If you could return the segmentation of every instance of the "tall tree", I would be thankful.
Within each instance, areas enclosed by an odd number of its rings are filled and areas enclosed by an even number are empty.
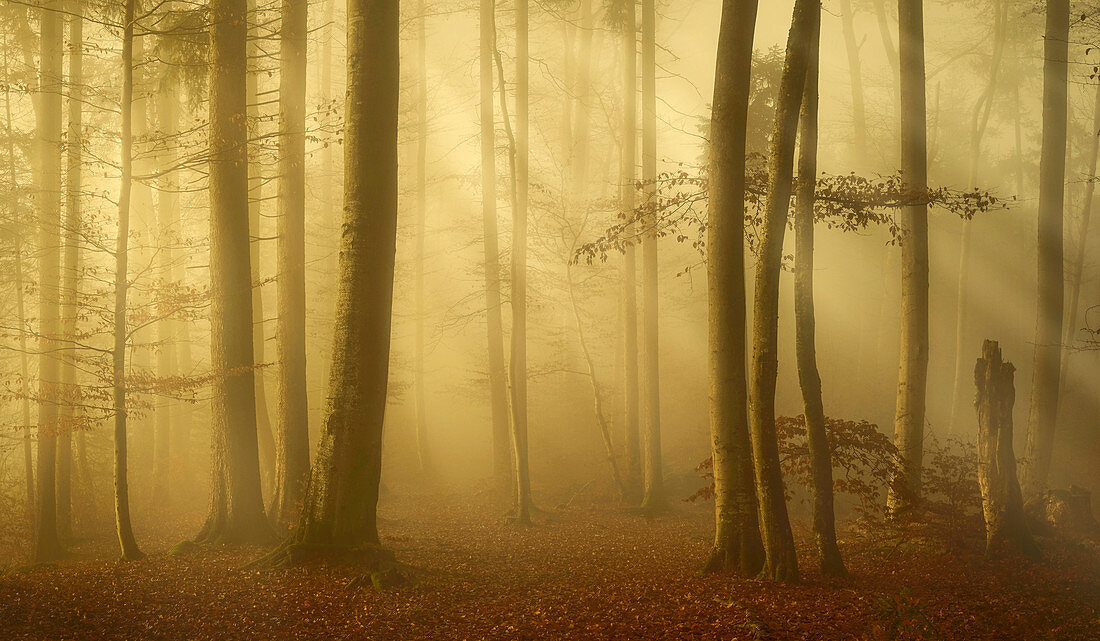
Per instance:
[[[488,357],[492,420],[493,466],[494,476],[502,486],[507,483],[511,466],[507,386],[503,344],[503,327],[501,309],[498,227],[496,207],[496,184],[495,121],[493,101],[495,39],[495,0],[480,0],[480,118],[484,268],[487,322]]]
[[[929,343],[929,277],[927,205],[918,203],[905,208],[900,224],[904,234],[901,251],[902,265],[901,351],[895,415],[895,442],[902,460],[894,473],[888,501],[892,514],[904,510],[919,495],[924,431]],[[901,105],[901,165],[903,178],[910,192],[921,193],[927,189],[926,85],[924,51],[923,0],[899,0],[900,95]]]
[[[205,543],[267,541],[272,533],[264,514],[260,479],[254,375],[252,285],[250,259],[246,75],[247,0],[211,0],[211,41],[209,182],[210,186],[211,364],[214,375],[211,403],[212,435],[212,476],[210,512],[197,539]]]
[[[1040,165],[1038,219],[1038,266],[1037,316],[1027,446],[1027,461],[1024,485],[1026,493],[1038,493],[1046,488],[1052,459],[1058,402],[1064,298],[1063,247],[1065,165],[1068,101],[1068,49],[1070,4],[1068,0],[1048,0],[1046,7],[1046,33],[1044,43],[1043,131]]]
[[[715,538],[713,550],[705,566],[708,571],[736,570],[748,575],[758,573],[763,564],[763,549],[759,529],[748,418],[746,364],[746,299],[744,253],[746,126],[751,86],[752,51],[758,4],[757,0],[724,0],[717,53],[710,139],[710,184],[707,250],[710,399],[710,426],[715,487]]]
[[[794,224],[796,261],[794,272],[796,343],[796,361],[803,397],[804,413],[813,484],[813,530],[818,561],[822,572],[827,575],[842,576],[847,574],[837,542],[835,520],[831,450],[828,439],[822,395],[822,385],[816,357],[816,327],[814,293],[814,211],[817,169],[820,47],[820,5],[814,3],[812,32],[809,47],[809,59],[804,86],[800,118],[798,172]]]
[[[862,44],[857,41],[854,25],[854,11],[852,5],[852,0],[841,0],[840,7],[843,34],[849,70],[852,107],[853,136],[853,155],[857,162],[865,162],[868,150],[867,141],[867,131],[866,108],[863,85],[860,52]]]
[[[755,281],[752,350],[749,384],[749,414],[758,501],[765,554],[762,576],[784,581],[798,581],[799,573],[795,548],[786,505],[775,424],[775,396],[777,372],[779,283],[782,265],[784,235],[786,230],[792,187],[795,145],[799,115],[810,56],[809,50],[819,8],[819,0],[796,0],[786,48],[784,68],[778,92],[774,125],[770,146],[768,187]]]
[[[642,241],[642,263],[643,299],[642,330],[643,336],[641,389],[644,429],[644,492],[642,506],[650,510],[664,509],[666,502],[663,478],[661,441],[659,358],[658,259],[657,250],[658,236],[655,225],[647,224],[647,230]],[[655,39],[656,17],[655,0],[642,0],[642,177],[646,185],[647,199],[646,207],[651,210],[648,218],[652,219],[655,214],[652,210],[656,204],[657,151],[656,82],[656,44]]]
[[[344,207],[332,366],[320,441],[307,489],[306,498],[293,541],[310,546],[356,547],[379,542],[376,513],[382,458],[382,434],[387,394],[398,194],[397,148],[399,81],[399,0],[349,0],[345,149]]]
[[[284,0],[282,4],[279,101],[280,107],[279,142],[277,287],[278,291],[278,310],[276,345],[279,364],[276,421],[275,488],[270,516],[276,525],[292,526],[300,506],[309,472],[309,444],[306,359],[305,222],[305,191],[306,64],[308,25],[308,0]]]
[[[62,75],[63,40],[61,0],[47,0],[41,5],[40,18],[39,91],[36,113],[38,161],[37,171],[39,284],[39,390],[37,475],[38,479],[36,536],[33,559],[38,562],[52,560],[62,553],[57,526],[56,489],[56,448],[58,428],[58,408],[60,376],[59,363],[55,351],[61,327],[60,308],[60,267],[62,111],[63,80]]]
[[[639,415],[638,325],[636,248],[632,243],[624,249],[622,269],[623,330],[623,390],[626,467],[624,483],[626,502],[632,504],[640,503],[642,496],[642,470]],[[620,171],[620,184],[621,214],[632,217],[636,202],[637,148],[637,0],[623,0],[625,5],[623,13],[623,126]]]
[[[72,447],[79,393],[76,377],[77,368],[75,358],[80,279],[80,231],[82,224],[82,163],[83,139],[82,135],[83,95],[83,1],[75,0],[69,6],[69,32],[68,125],[65,144],[67,165],[65,189],[66,199],[61,299],[62,334],[66,343],[61,364],[61,387],[62,401],[59,407],[59,424],[57,462],[57,509],[59,534],[63,539],[72,537]]]
[[[424,0],[418,0],[417,39],[417,154],[416,158],[417,176],[415,281],[415,310],[414,383],[416,427],[416,441],[418,460],[422,474],[431,475],[434,470],[429,446],[424,364],[425,354],[424,252],[425,246],[427,198],[427,147],[428,139],[427,116],[427,54],[426,9]]]
[[[113,365],[114,438],[114,502],[116,521],[116,532],[123,560],[134,560],[142,556],[134,537],[130,515],[128,476],[127,439],[128,407],[126,375],[126,355],[129,330],[127,324],[128,269],[131,197],[133,181],[133,137],[135,8],[136,0],[126,0],[124,5],[122,57],[121,133],[121,174],[118,223],[115,254],[115,279]]]

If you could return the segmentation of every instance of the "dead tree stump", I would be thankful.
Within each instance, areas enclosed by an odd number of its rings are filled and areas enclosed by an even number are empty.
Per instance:
[[[978,424],[978,479],[982,496],[983,512],[986,528],[986,553],[992,554],[1010,550],[1018,551],[1029,557],[1040,558],[1040,553],[1026,525],[1021,491],[1017,475],[1013,444],[1014,366],[1003,361],[998,342],[985,340],[982,347],[982,355],[975,365],[976,405]]]
[[[1030,500],[1025,506],[1025,511],[1036,531],[1041,533],[1100,538],[1100,526],[1092,513],[1090,492],[1077,486],[1071,486],[1068,490],[1060,489],[1050,490]]]

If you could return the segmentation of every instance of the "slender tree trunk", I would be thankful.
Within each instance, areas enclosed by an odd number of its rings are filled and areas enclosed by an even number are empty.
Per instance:
[[[573,84],[574,92],[573,98],[574,112],[572,134],[573,138],[572,151],[572,199],[582,207],[586,206],[589,181],[590,116],[592,49],[594,26],[592,0],[580,0],[577,43],[578,47],[574,68],[575,76]]]
[[[981,155],[981,144],[986,131],[996,91],[1000,66],[1004,51],[1007,16],[1007,6],[998,1],[994,3],[993,48],[989,80],[986,87],[975,104],[970,123],[970,149],[969,188],[978,189],[978,173]],[[959,415],[965,376],[965,347],[968,309],[969,277],[973,238],[972,222],[964,220],[960,251],[956,304],[955,343],[955,365],[949,427],[953,433]]]
[[[659,366],[658,261],[657,248],[658,236],[652,223],[655,215],[650,212],[642,242],[643,302],[642,326],[643,336],[641,391],[644,427],[644,491],[642,506],[648,510],[663,510],[667,504],[664,488],[662,465]],[[655,35],[656,17],[655,0],[642,0],[642,110],[643,116],[642,175],[647,191],[647,206],[656,206],[657,148]]]
[[[854,12],[850,0],[841,0],[840,6],[843,36],[846,49],[850,79],[850,87],[852,103],[853,139],[853,154],[860,163],[866,162],[868,149],[867,144],[867,131],[866,112],[860,56],[861,43],[857,41],[854,26]]]
[[[399,79],[399,0],[348,0],[348,84],[345,114],[345,205],[341,239],[339,283],[332,365],[321,437],[294,541],[307,545],[354,547],[379,543],[376,513],[382,458],[382,435],[387,393],[397,214],[397,146]]]
[[[643,491],[639,412],[638,325],[636,248],[633,243],[625,248],[622,267],[623,341],[624,364],[623,373],[625,452],[626,467],[624,500],[629,504],[641,503]],[[623,31],[624,62],[622,155],[620,165],[621,214],[629,218],[633,216],[636,202],[637,110],[637,0],[626,0],[627,6]]]
[[[277,286],[278,290],[278,315],[276,337],[277,357],[279,361],[276,422],[276,482],[270,515],[276,527],[290,527],[296,519],[309,473],[309,445],[306,354],[305,221],[305,154],[308,0],[284,0],[282,6],[280,61],[280,105]]]
[[[54,352],[61,327],[60,306],[60,266],[62,110],[62,56],[63,46],[61,0],[47,0],[41,5],[40,26],[39,90],[37,115],[38,181],[39,331],[40,336],[39,377],[37,530],[33,557],[36,562],[53,560],[62,554],[57,525],[56,488],[56,447],[58,428],[58,408],[60,379],[59,360]]]
[[[516,516],[519,522],[530,521],[531,495],[528,450],[527,353],[527,255],[529,132],[529,102],[528,0],[516,0],[516,121],[514,179],[515,183],[515,197],[513,217],[512,262],[512,312],[511,363],[513,442],[517,472],[516,483]]]
[[[481,83],[480,104],[482,196],[484,263],[487,321],[489,380],[492,416],[493,474],[503,488],[508,482],[511,462],[506,371],[504,359],[500,288],[500,274],[496,201],[497,188],[495,146],[495,122],[493,102],[493,75],[495,32],[495,0],[480,0],[480,79]]]
[[[133,177],[132,172],[134,81],[134,56],[135,0],[126,0],[124,6],[122,54],[121,139],[121,174],[118,226],[115,255],[114,341],[113,346],[114,457],[114,500],[116,529],[122,560],[134,560],[142,556],[133,534],[130,515],[127,461],[127,423],[128,415],[126,381],[126,352],[128,339],[127,314],[129,241],[130,227],[130,205]]]
[[[81,199],[82,141],[83,29],[83,2],[76,0],[70,3],[69,30],[68,129],[66,137],[66,214],[64,226],[64,244],[61,299],[62,334],[66,343],[61,364],[61,387],[62,401],[59,407],[59,422],[57,470],[57,509],[59,534],[63,540],[72,538],[72,447],[76,407],[80,402],[80,393],[76,378],[76,349],[80,278],[80,229],[82,224]]]
[[[920,494],[929,344],[929,278],[927,205],[919,204],[907,207],[900,222],[904,236],[902,243],[902,275],[901,352],[896,403],[894,440],[902,459],[892,479],[888,502],[891,513],[896,514],[910,507]],[[927,136],[923,12],[923,0],[899,0],[899,41],[901,62],[901,155],[902,175],[910,192],[921,193],[927,189]]]
[[[816,357],[815,314],[813,271],[814,267],[814,209],[817,172],[820,38],[820,9],[818,5],[815,17],[800,116],[798,176],[794,222],[796,263],[794,277],[797,369],[802,392],[813,483],[813,529],[819,564],[824,575],[843,576],[847,574],[837,542],[835,520],[831,449],[827,434],[822,395],[822,385]]]
[[[427,199],[427,140],[428,136],[427,115],[427,52],[426,9],[424,0],[418,0],[417,43],[417,159],[417,207],[415,273],[415,304],[416,308],[414,365],[415,369],[415,381],[414,385],[416,420],[416,445],[421,474],[429,479],[434,472],[428,440],[428,427],[424,364],[425,305],[424,300],[424,263]]]
[[[252,335],[254,364],[257,368],[253,376],[256,404],[256,421],[261,473],[265,492],[273,487],[275,480],[275,445],[266,393],[266,382],[264,370],[259,367],[267,363],[265,328],[266,321],[262,291],[264,285],[260,252],[262,242],[260,228],[264,181],[259,162],[260,149],[258,80],[260,59],[262,52],[258,45],[256,0],[247,0],[247,44],[246,109],[248,124],[248,221],[250,233],[250,266],[252,313]]]
[[[997,342],[986,340],[975,368],[974,377],[977,390],[976,403],[978,422],[978,480],[982,495],[983,511],[986,527],[986,554],[998,553],[1010,548],[1034,559],[1041,555],[1026,525],[1021,491],[1016,472],[1016,460],[1013,450],[1013,426],[1012,409],[1015,397],[1013,364],[1002,361],[1002,354]]]
[[[1098,84],[1095,98],[1094,115],[1088,160],[1089,166],[1081,208],[1081,221],[1077,241],[1077,245],[1069,277],[1069,300],[1066,310],[1068,317],[1065,324],[1064,349],[1059,380],[1064,392],[1068,382],[1068,369],[1070,357],[1074,352],[1074,342],[1080,328],[1077,327],[1082,282],[1097,176],[1097,161],[1100,150],[1100,84]]]
[[[746,141],[746,123],[751,86],[752,51],[758,4],[757,0],[724,0],[715,74],[710,147],[709,220],[707,246],[710,411],[710,427],[715,488],[715,513],[716,523],[714,547],[705,567],[707,571],[736,571],[748,575],[756,574],[763,566],[763,544],[760,536],[748,420],[746,364],[746,296],[744,258],[744,237]]]
[[[246,0],[211,0],[210,153],[210,184],[211,364],[214,375],[211,404],[212,428],[212,473],[210,515],[196,539],[203,542],[262,542],[270,540],[272,532],[264,515],[258,453],[253,340],[253,284],[250,259],[247,123],[246,56],[247,12]]]
[[[892,32],[886,11],[885,0],[874,0],[874,8],[884,52],[887,58],[888,64],[895,76],[895,81],[900,83],[900,62],[898,52],[892,37]]]
[[[1058,401],[1064,304],[1063,247],[1065,164],[1068,100],[1068,41],[1070,3],[1066,0],[1049,0],[1047,4],[1044,64],[1043,123],[1038,224],[1038,280],[1036,332],[1024,486],[1027,494],[1035,494],[1046,489],[1052,458]]]
[[[765,551],[763,576],[782,581],[797,581],[800,574],[786,505],[775,424],[775,396],[777,372],[779,286],[785,230],[788,222],[797,127],[810,54],[811,34],[815,31],[819,6],[818,0],[797,0],[794,7],[783,72],[778,95],[769,161],[769,181],[756,277],[754,302],[752,356],[749,383],[749,413],[761,526]]]

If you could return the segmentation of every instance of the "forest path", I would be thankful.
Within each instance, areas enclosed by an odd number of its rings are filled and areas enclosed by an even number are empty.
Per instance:
[[[533,528],[507,525],[496,506],[446,495],[387,496],[381,507],[383,538],[418,583],[383,592],[345,587],[355,574],[351,568],[319,567],[256,571],[240,569],[262,549],[221,548],[173,558],[166,553],[173,532],[144,542],[151,556],[128,565],[104,558],[79,557],[61,564],[16,570],[0,577],[0,639],[371,639],[880,639],[1100,639],[1100,560],[1071,545],[1048,548],[1047,564],[993,563],[945,552],[848,551],[852,581],[828,582],[810,568],[805,584],[790,586],[696,574],[709,549],[710,505],[684,506],[660,518],[644,519],[611,507],[587,506],[547,512]],[[98,553],[108,542],[89,542],[76,552]],[[885,636],[891,624],[904,626],[900,637]]]

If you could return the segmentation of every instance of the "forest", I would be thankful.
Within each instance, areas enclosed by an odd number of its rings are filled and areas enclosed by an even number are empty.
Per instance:
[[[1100,2],[1056,0],[0,0],[0,640],[372,639],[1100,640],[1100,528],[1091,503],[1100,475],[1100,225],[1091,222],[1100,156]]]

